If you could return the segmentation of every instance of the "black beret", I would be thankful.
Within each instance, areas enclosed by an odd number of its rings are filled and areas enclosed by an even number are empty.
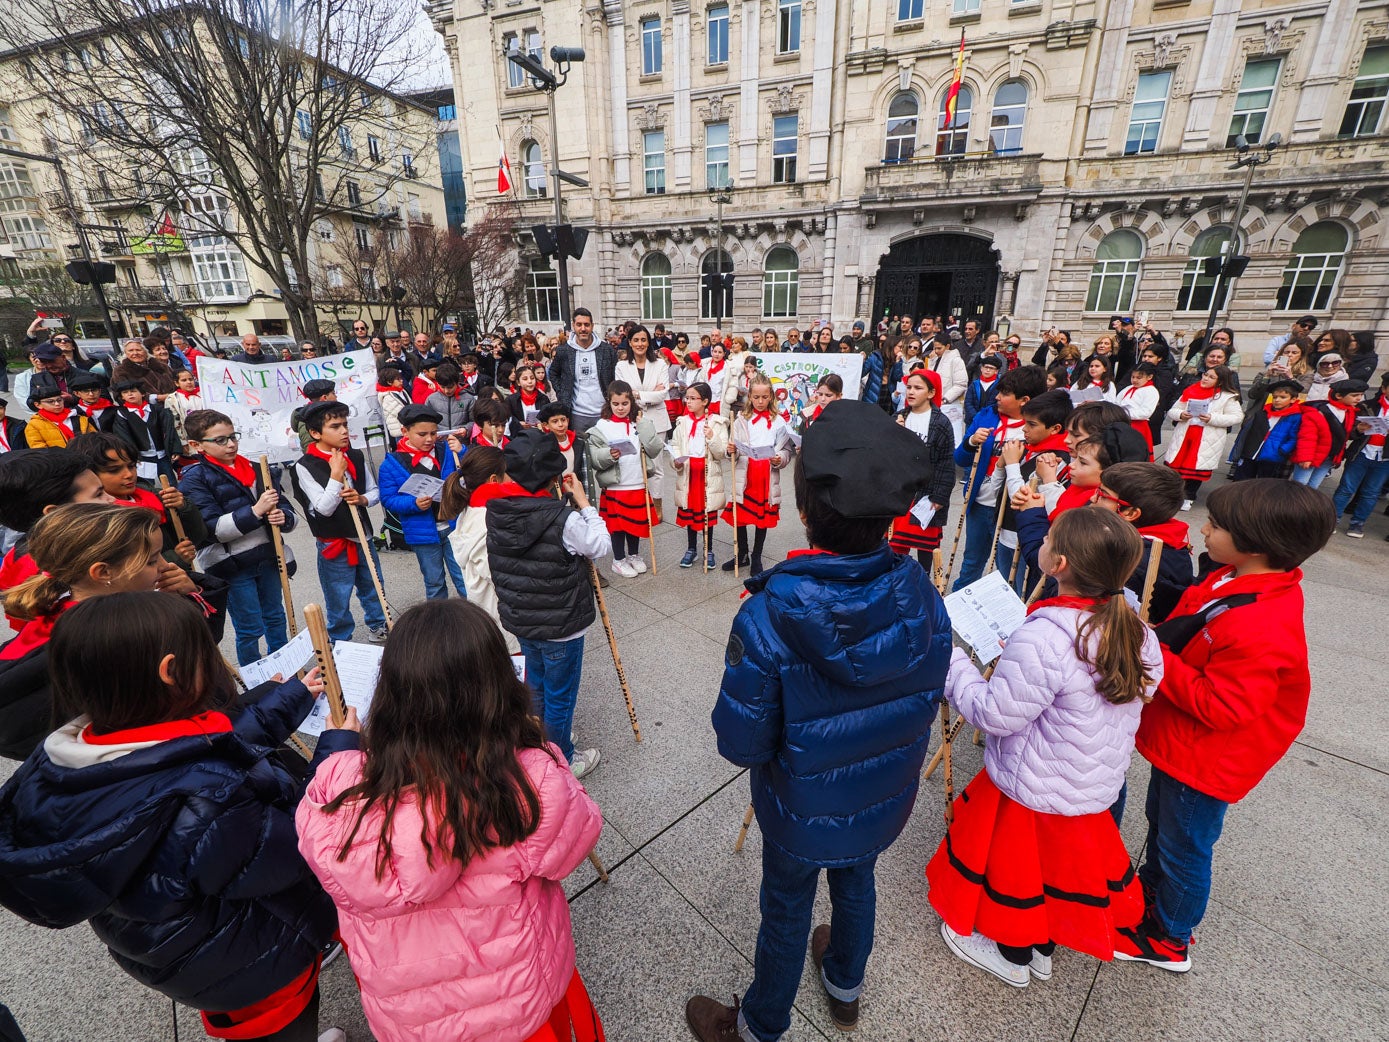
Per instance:
[[[87,390],[95,390],[104,387],[104,382],[89,371],[79,370],[67,379],[67,384],[70,391]]]
[[[306,382],[302,387],[301,392],[305,398],[312,400],[323,396],[336,390],[336,385],[333,381],[322,379],[314,379]]]
[[[34,375],[30,384],[28,400],[29,406],[33,409],[34,403],[50,398],[61,396],[62,391],[56,379],[52,374],[45,372],[39,372]]]
[[[417,423],[426,422],[439,423],[442,419],[441,414],[423,405],[411,404],[402,407],[398,414],[398,420],[403,428],[407,428]]]
[[[529,492],[536,492],[544,488],[556,477],[563,473],[566,467],[566,461],[559,448],[557,440],[550,432],[527,427],[510,439],[503,450],[507,477],[516,482]]]
[[[119,394],[127,390],[139,390],[143,392],[144,388],[142,382],[137,380],[124,380],[116,382],[112,385],[111,389],[113,393]]]
[[[1099,439],[1112,464],[1124,462],[1150,462],[1151,455],[1146,440],[1129,423],[1113,423],[1103,428],[1099,435]]]
[[[1341,380],[1331,384],[1329,389],[1330,393],[1340,396],[1355,393],[1367,393],[1369,389],[1368,383],[1363,380],[1351,378]]]
[[[1264,391],[1266,395],[1270,395],[1276,391],[1281,390],[1288,390],[1295,396],[1300,396],[1305,392],[1302,384],[1297,381],[1289,379],[1282,379],[1271,382],[1264,387]]]
[[[346,408],[344,404],[334,401],[317,401],[301,408],[299,418],[309,430],[322,430],[322,425],[326,413],[334,409],[342,410]]]
[[[842,516],[856,518],[896,517],[904,515],[934,475],[924,442],[881,410],[877,405],[841,398],[828,404],[804,436],[801,461],[807,483],[828,488],[830,505]]]

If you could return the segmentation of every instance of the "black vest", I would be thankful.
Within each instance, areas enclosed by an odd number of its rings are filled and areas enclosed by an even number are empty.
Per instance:
[[[487,504],[487,542],[489,562],[498,597],[499,615],[504,629],[521,639],[537,641],[560,639],[585,630],[596,618],[587,558],[571,554],[563,544],[563,527],[572,509],[561,501],[544,497],[514,496],[494,499]]]
[[[331,515],[325,516],[315,513],[306,495],[300,493],[298,481],[294,487],[311,531],[315,537],[325,540],[340,538],[356,540],[357,531],[351,516],[351,508],[342,503]],[[320,486],[326,486],[331,479],[331,465],[328,460],[306,453],[297,463],[310,473]],[[365,484],[366,464],[362,451],[350,448],[345,452],[358,477],[352,484],[361,492]],[[364,532],[371,533],[371,521],[364,508],[356,507],[361,513]]]

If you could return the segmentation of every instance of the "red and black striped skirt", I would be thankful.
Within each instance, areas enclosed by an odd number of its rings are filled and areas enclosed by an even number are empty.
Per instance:
[[[1177,471],[1184,480],[1204,482],[1211,478],[1213,471],[1196,469],[1204,428],[1193,422],[1188,427],[1177,453],[1171,461],[1167,462],[1167,466]]]
[[[779,520],[779,506],[770,503],[771,463],[769,459],[746,459],[746,476],[742,498],[737,501],[737,525],[768,529],[775,528]],[[729,525],[734,525],[733,507],[731,502],[722,512],[722,520]]]
[[[1003,945],[1021,947],[1050,941],[1104,960],[1112,960],[1116,929],[1136,925],[1144,913],[1141,887],[1114,820],[1107,810],[1075,817],[1036,812],[1010,799],[997,788],[985,769],[978,774],[956,800],[954,821],[926,870],[931,905],[956,932],[967,935],[975,931]]]
[[[676,522],[677,526],[698,531],[714,527],[718,520],[717,512],[707,510],[706,479],[706,458],[689,458],[685,464],[689,469],[689,486],[687,496],[687,506],[678,508]]]
[[[940,547],[942,536],[942,526],[936,526],[923,528],[909,511],[894,521],[889,534],[889,545],[896,553],[907,554],[914,550],[930,552]]]
[[[611,534],[620,532],[639,537],[650,536],[653,523],[658,523],[654,504],[646,490],[642,489],[605,489],[600,493],[599,512]]]

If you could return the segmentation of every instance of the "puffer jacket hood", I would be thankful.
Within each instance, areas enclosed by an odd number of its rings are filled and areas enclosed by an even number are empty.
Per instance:
[[[764,839],[804,862],[827,866],[849,865],[877,855],[895,840],[911,813],[934,713],[942,693],[950,646],[950,625],[941,599],[917,561],[895,555],[885,544],[863,555],[799,554],[746,583],[751,594],[735,618],[727,649],[725,674],[712,719],[722,756],[751,769],[752,796]]]

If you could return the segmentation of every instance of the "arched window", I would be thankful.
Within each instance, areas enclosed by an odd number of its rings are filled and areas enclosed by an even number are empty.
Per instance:
[[[707,276],[715,274],[730,275],[734,272],[732,258],[726,252],[719,250],[714,250],[706,254],[701,265],[701,318],[721,321],[731,316],[733,311],[733,292],[731,284],[721,290],[716,290],[709,287]]]
[[[1204,231],[1197,236],[1190,249],[1188,263],[1184,269],[1176,306],[1177,311],[1206,311],[1210,308],[1217,277],[1205,273],[1206,262],[1211,258],[1219,258],[1223,244],[1229,242],[1231,235],[1231,228],[1227,226],[1215,226]],[[1223,308],[1228,294],[1229,279],[1220,279],[1219,308]],[[1237,247],[1231,246],[1230,253],[1234,252]]]
[[[527,197],[537,198],[546,196],[547,192],[545,169],[540,147],[535,141],[526,141],[522,147],[522,156],[524,172],[524,192]]]
[[[664,254],[652,253],[644,259],[641,266],[641,314],[644,320],[664,321],[672,318],[672,290],[671,281],[672,267],[669,259]]]
[[[1021,152],[1023,145],[1023,133],[1028,95],[1026,84],[1020,80],[1009,80],[1002,84],[995,94],[990,123],[990,143],[992,151],[1001,154],[1009,154]]]
[[[947,126],[946,104],[949,93],[948,89],[942,96],[938,112],[938,120],[936,144],[936,155],[963,155],[966,149],[972,105],[972,90],[961,84],[956,101],[956,110],[952,127]]]
[[[896,94],[889,105],[884,162],[893,163],[910,160],[914,154],[918,130],[919,100],[912,91],[903,91]]]
[[[1086,312],[1123,312],[1131,309],[1138,279],[1139,267],[1144,245],[1143,239],[1134,231],[1123,229],[1112,232],[1101,241],[1096,250],[1085,308]]]
[[[551,265],[549,259],[537,259],[530,262],[527,274],[526,286],[527,320],[533,323],[552,323],[561,321],[561,311],[557,271]]]
[[[1349,244],[1349,234],[1339,223],[1324,220],[1306,228],[1298,237],[1293,248],[1293,256],[1284,270],[1282,284],[1277,295],[1277,309],[1282,310],[1314,311],[1326,309],[1334,295]]]
[[[763,318],[790,318],[797,315],[799,272],[798,255],[788,246],[777,246],[769,251],[764,262],[763,291]]]

